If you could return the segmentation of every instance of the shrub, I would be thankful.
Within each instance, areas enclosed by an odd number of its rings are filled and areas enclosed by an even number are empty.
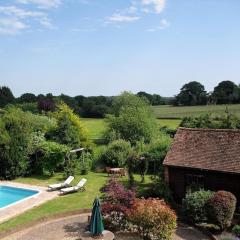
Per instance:
[[[131,147],[130,143],[123,140],[115,140],[109,144],[106,150],[102,155],[101,158],[104,163],[108,166],[111,167],[115,167],[124,166],[126,162],[128,155],[131,149]]]
[[[88,151],[87,153],[83,153],[80,160],[80,164],[79,168],[81,176],[82,175],[87,175],[91,169],[92,167],[92,156]]]
[[[107,146],[103,145],[99,145],[93,149],[93,156],[92,169],[95,171],[103,171],[105,169],[105,165],[104,160],[102,157],[102,156],[106,150],[107,148]]]
[[[127,226],[127,217],[128,213],[132,207],[135,197],[135,193],[134,191],[125,189],[123,185],[119,184],[115,179],[111,179],[101,190],[103,194],[102,199],[102,211],[105,223],[105,227],[106,226],[112,229],[119,230],[124,230]]]
[[[158,176],[155,180],[155,185],[154,183],[153,191],[152,195],[155,197],[162,198],[166,201],[168,202],[172,202],[173,200],[172,193],[168,185],[166,184],[161,176]]]
[[[202,190],[191,193],[190,193],[186,195],[185,199],[183,199],[183,211],[184,215],[190,222],[195,223],[205,222],[207,221],[207,217],[206,204],[208,200],[212,197],[213,193],[211,191],[207,191]]]
[[[58,106],[58,110],[55,114],[54,112],[54,118],[55,116],[57,122],[57,126],[54,130],[49,133],[49,137],[50,139],[58,142],[58,143],[67,145],[72,148],[87,147],[91,146],[90,140],[89,140],[87,131],[83,125],[79,117],[75,114],[73,112],[66,104],[63,103]]]
[[[232,193],[224,191],[217,191],[207,202],[207,208],[208,212],[209,220],[216,224],[223,230],[231,225],[231,223],[236,207],[236,198]]]
[[[0,131],[0,167],[0,174],[1,178],[8,179],[13,179],[19,176],[25,176],[28,172],[28,168],[29,164],[28,159],[29,147],[31,139],[32,127],[32,123],[26,114],[19,109],[13,108],[8,108],[5,112],[1,118]]]
[[[143,239],[155,239],[168,240],[172,239],[172,235],[176,227],[176,215],[174,211],[170,209],[170,208],[163,200],[153,199],[137,199],[134,203],[131,211],[128,217],[130,221],[137,229]]]
[[[36,174],[42,174],[53,175],[54,172],[58,170],[62,170],[65,162],[65,159],[66,153],[70,151],[70,148],[65,145],[59,144],[55,142],[50,141],[46,141],[46,140],[42,134],[38,133],[39,134],[34,134],[32,142],[31,166],[30,164],[31,169],[31,173]]]
[[[36,114],[40,111],[38,111],[37,103],[35,102],[24,102],[26,103],[18,104],[17,103],[17,107],[18,107],[24,111],[25,112],[30,112],[34,114]]]
[[[55,142],[48,141],[44,141],[40,146],[40,147],[44,153],[42,159],[41,157],[42,161],[43,172],[47,172],[48,174],[53,175],[54,171],[55,171],[63,166],[66,154],[70,149],[65,145],[59,144]]]
[[[142,154],[148,162],[149,163],[148,170],[149,173],[156,175],[163,170],[162,165],[164,159],[171,143],[171,139],[169,136],[162,132],[160,132],[157,138],[153,140],[147,145],[146,146]]]
[[[240,237],[240,225],[235,225],[232,230],[233,233],[238,237]]]

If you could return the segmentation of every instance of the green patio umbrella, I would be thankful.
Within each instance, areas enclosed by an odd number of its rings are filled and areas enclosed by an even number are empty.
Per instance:
[[[96,198],[93,204],[92,215],[91,214],[90,227],[90,231],[93,236],[97,236],[101,235],[104,230],[103,222],[102,217],[100,206],[100,202],[98,198]]]

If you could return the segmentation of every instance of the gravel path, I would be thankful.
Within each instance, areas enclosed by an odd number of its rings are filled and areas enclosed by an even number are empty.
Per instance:
[[[65,240],[80,240],[80,234],[84,229],[86,225],[88,214],[80,214],[82,215],[73,216],[60,219],[43,223],[33,227],[31,229],[27,229],[7,237],[2,240],[60,240],[58,239]],[[180,225],[174,235],[173,240],[208,240],[210,239],[197,230],[193,228],[186,225]],[[116,235],[116,240],[140,240],[138,237],[123,235]]]

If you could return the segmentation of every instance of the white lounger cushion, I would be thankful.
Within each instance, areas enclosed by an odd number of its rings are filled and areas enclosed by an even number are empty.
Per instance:
[[[69,193],[78,191],[80,189],[86,184],[87,180],[88,179],[84,179],[84,178],[80,180],[80,181],[76,186],[72,187],[65,188],[60,190],[60,192],[65,193]]]
[[[62,187],[67,186],[73,181],[74,177],[73,176],[69,176],[64,183],[60,183],[49,185],[48,188],[53,189],[61,188]]]
[[[68,185],[73,181],[74,177],[73,176],[69,176],[68,178],[64,183]]]

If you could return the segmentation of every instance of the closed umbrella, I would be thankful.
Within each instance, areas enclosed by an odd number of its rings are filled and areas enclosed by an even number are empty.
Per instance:
[[[97,236],[102,235],[102,234],[104,230],[103,222],[102,217],[100,206],[100,202],[98,198],[96,198],[93,204],[92,215],[91,214],[90,227],[90,231],[93,236]]]

